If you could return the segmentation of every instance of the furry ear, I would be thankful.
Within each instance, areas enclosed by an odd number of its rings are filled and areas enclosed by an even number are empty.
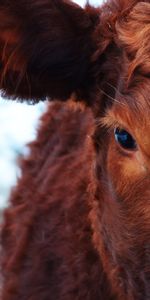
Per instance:
[[[18,98],[21,100],[26,99],[36,102],[47,97],[54,98],[58,97],[63,100],[70,96],[71,93],[82,88],[85,83],[88,71],[92,49],[91,33],[93,25],[91,20],[86,11],[77,5],[67,0],[0,0],[0,88],[5,96],[13,99]]]

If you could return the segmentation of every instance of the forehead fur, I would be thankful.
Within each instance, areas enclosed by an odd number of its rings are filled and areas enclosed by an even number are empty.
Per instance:
[[[150,3],[144,2],[138,2],[134,7],[128,15],[123,19],[119,20],[116,24],[117,35],[119,40],[125,48],[129,59],[129,64],[128,75],[130,79],[135,70],[137,70],[144,75],[150,75]]]
[[[150,1],[128,0],[110,0],[102,7],[101,16],[102,29],[103,33],[102,38],[104,38],[105,44],[109,44],[110,40],[112,39],[118,47],[123,49],[129,61],[128,70],[129,80],[137,68],[142,74],[146,75],[150,75]]]
[[[131,111],[134,119],[138,121],[139,125],[141,124],[145,126],[149,125],[150,105],[150,78],[149,80],[150,72],[150,2],[143,2],[139,1],[132,9],[128,15],[122,20],[122,19],[116,22],[116,29],[118,37],[119,42],[123,45],[127,57],[126,60],[126,71],[124,78],[124,82],[126,82],[125,93],[121,98],[121,102],[125,102],[127,109]]]
[[[150,1],[128,0],[109,0],[99,9],[99,21],[96,27],[94,35],[97,43],[97,47],[92,59],[96,61],[96,74],[98,83],[101,90],[108,94],[114,99],[117,88],[123,96],[124,94],[132,94],[129,105],[140,107],[141,103],[143,109],[139,109],[140,113],[144,111],[146,105],[149,105],[150,101],[149,97],[150,57]],[[140,98],[140,101],[134,101],[137,97],[137,93]],[[103,100],[106,104],[106,99]],[[113,88],[110,88],[111,84]]]
[[[150,1],[140,1],[114,0],[106,3],[104,6],[103,12],[101,16],[105,25],[105,41],[106,41],[106,36],[110,38],[115,45],[120,49],[122,54],[119,58],[121,66],[119,76],[119,83],[117,87],[114,101],[115,107],[118,101],[121,105],[119,111],[123,107],[124,117],[129,113],[126,112],[131,111],[134,119],[137,118],[143,123],[148,123],[150,112]],[[112,36],[106,32],[107,30],[112,32]],[[113,75],[116,66],[114,65],[112,71]]]

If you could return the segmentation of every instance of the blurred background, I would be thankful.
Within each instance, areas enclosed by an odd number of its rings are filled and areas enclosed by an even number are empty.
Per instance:
[[[46,104],[42,103],[33,106],[25,104],[21,104],[9,101],[0,97],[0,212],[7,205],[7,201],[10,193],[11,187],[15,185],[17,177],[19,173],[17,166],[17,159],[18,155],[26,152],[26,143],[27,143],[35,138],[37,124],[40,116],[46,108]],[[103,1],[99,0],[90,0],[90,3],[96,5],[100,4]],[[86,0],[75,0],[73,1],[83,6],[86,2]]]

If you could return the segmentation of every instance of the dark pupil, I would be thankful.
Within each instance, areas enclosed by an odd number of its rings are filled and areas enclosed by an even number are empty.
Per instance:
[[[136,148],[136,142],[133,138],[126,130],[118,128],[116,128],[114,134],[115,132],[115,138],[118,143],[124,148],[130,150],[135,150]]]

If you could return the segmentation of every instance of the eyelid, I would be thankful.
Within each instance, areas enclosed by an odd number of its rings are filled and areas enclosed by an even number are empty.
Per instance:
[[[126,126],[117,120],[110,118],[109,119],[106,115],[106,117],[101,118],[101,123],[100,121],[101,126],[106,128],[107,129],[111,131],[112,129],[113,131],[117,128],[118,128],[122,129],[126,131],[131,135],[133,136],[130,132],[130,130],[126,127],[128,126]]]
[[[108,111],[108,115],[107,113],[106,116],[101,118],[100,123],[101,126],[106,128],[107,129],[111,130],[115,130],[116,127],[117,129],[117,127],[126,131],[136,140],[136,138],[135,138],[133,133],[131,133],[131,132],[128,125],[123,122],[120,121],[122,120],[117,120],[112,113]]]
[[[107,116],[102,117],[99,122],[101,126],[105,127],[109,129],[115,129],[117,127],[122,128],[126,128],[125,124],[124,124],[118,120],[109,112],[105,115]],[[126,130],[128,130],[127,128]]]

